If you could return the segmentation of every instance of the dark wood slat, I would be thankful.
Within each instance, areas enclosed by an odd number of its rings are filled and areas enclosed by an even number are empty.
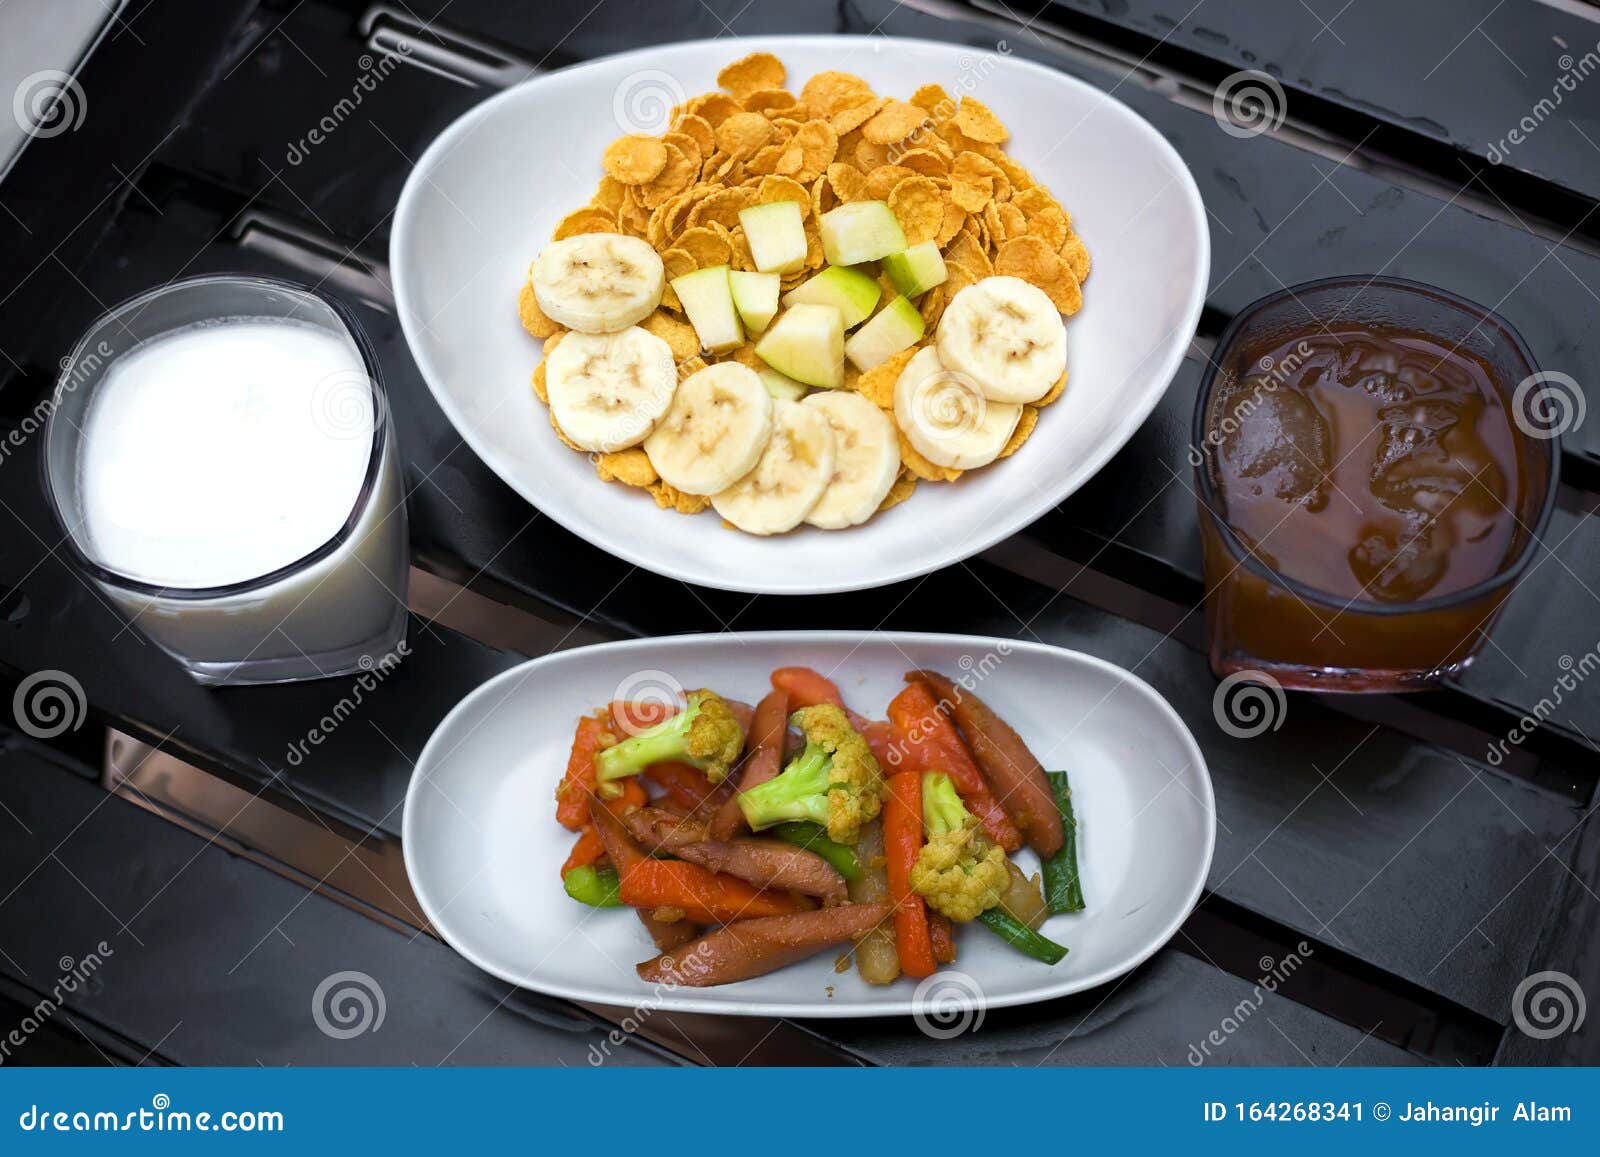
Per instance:
[[[65,1001],[68,1009],[176,1062],[192,1064],[589,1064],[588,1048],[600,1044],[611,1027],[563,1003],[494,982],[429,937],[400,934],[216,846],[15,748],[0,754],[0,825],[7,831],[0,852],[0,973],[35,991],[50,992],[61,972],[61,957],[83,960],[103,940],[111,949],[89,983]],[[342,971],[361,971],[376,980],[386,998],[386,1018],[378,1030],[340,1041],[320,1032],[312,1016],[313,995],[324,978]],[[660,1065],[674,1059],[638,1041],[612,1050],[610,1063]]]
[[[1517,1001],[1532,1032],[1550,1035],[1530,1035],[1519,1027],[1508,1029],[1495,1063],[1511,1065],[1600,1064],[1600,1034],[1595,1029],[1596,1002],[1600,1000],[1600,835],[1600,825],[1592,808],[1584,823],[1556,848],[1557,854],[1572,850],[1571,872],[1564,879],[1550,911],[1550,919],[1535,957],[1537,971],[1556,974],[1529,982],[1522,1000]],[[1581,1023],[1578,1010],[1587,1008]]]
[[[1213,84],[1232,70],[1261,70],[1278,79],[1286,90],[1289,118],[1337,128],[1371,122],[1385,131],[1369,144],[1396,153],[1431,145],[1429,159],[1458,154],[1549,182],[1548,198],[1565,191],[1584,209],[1600,194],[1600,163],[1581,133],[1600,116],[1600,94],[1586,89],[1582,78],[1596,67],[1584,54],[1600,52],[1600,23],[1534,0],[1416,0],[1398,5],[1344,4],[1342,0],[1308,0],[1308,4],[1261,4],[1243,0],[1211,0],[1202,6],[1179,0],[1035,0],[1010,6],[1020,20],[1039,18],[1064,30],[1107,40],[1156,66],[1168,65]],[[1526,116],[1537,125],[1519,144],[1506,139]],[[1000,0],[974,0],[978,7],[1004,13]]]
[[[841,1021],[816,1027],[859,1054],[881,1064],[1060,1065],[1413,1065],[1421,1062],[1412,1054],[1277,995],[1261,998],[1255,986],[1170,947],[1121,982],[1074,997],[1020,1008],[987,1010],[976,1029],[950,1039],[930,1038],[908,1020]],[[1222,1045],[1207,1043],[1213,1030],[1222,1034]],[[1224,1022],[1239,1023],[1237,1031],[1227,1034]]]

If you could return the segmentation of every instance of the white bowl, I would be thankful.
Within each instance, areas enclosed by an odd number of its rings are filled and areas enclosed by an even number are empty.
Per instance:
[[[419,758],[405,801],[402,849],[412,886],[432,927],[468,960],[505,981],[566,998],[633,1007],[762,1016],[853,1017],[931,1011],[942,997],[965,997],[994,1008],[1058,997],[1100,985],[1143,962],[1168,940],[1192,909],[1208,874],[1215,837],[1214,798],[1203,756],[1181,719],[1150,685],[1103,659],[1047,646],[980,637],[858,632],[768,633],[687,636],[616,643],[560,652],[506,671],[471,693],[440,724]],[[664,990],[640,980],[633,966],[656,953],[640,922],[627,909],[590,909],[564,895],[558,873],[575,837],[554,820],[554,798],[578,716],[613,699],[646,697],[669,686],[708,687],[752,702],[766,692],[770,670],[795,663],[832,674],[852,708],[880,718],[908,668],[931,667],[962,679],[1015,728],[1047,767],[1068,770],[1079,827],[1079,860],[1087,906],[1085,912],[1051,917],[1041,931],[1070,950],[1063,962],[1051,967],[1023,956],[977,925],[958,930],[959,959],[920,989],[909,979],[875,989],[851,972],[835,973],[836,949],[767,976],[721,987]],[[1031,851],[1016,857],[1030,874],[1038,865]]]
[[[869,587],[926,573],[972,555],[1021,529],[1079,488],[1124,444],[1158,402],[1179,366],[1199,315],[1208,281],[1209,241],[1204,206],[1184,161],[1148,123],[1103,91],[1043,66],[959,46],[877,37],[751,37],[670,45],[612,57],[535,78],[472,109],[443,132],[416,164],[398,201],[389,259],[399,315],[415,359],[441,408],[481,459],[522,496],[568,529],[621,558],[670,577],[722,589],[769,593],[820,593]],[[515,302],[532,260],[562,216],[591,199],[606,143],[644,123],[684,95],[713,90],[718,69],[738,56],[766,49],[784,60],[794,92],[813,73],[830,68],[857,72],[882,93],[905,98],[924,83],[940,82],[953,94],[969,91],[996,111],[1013,133],[1006,149],[1060,197],[1094,258],[1083,309],[1068,322],[1069,381],[1065,397],[1045,410],[1034,435],[1019,454],[951,484],[924,485],[910,501],[849,531],[802,530],[767,540],[730,532],[712,511],[690,518],[659,511],[644,492],[599,482],[587,457],[564,449],[529,384],[540,350],[518,324]]]

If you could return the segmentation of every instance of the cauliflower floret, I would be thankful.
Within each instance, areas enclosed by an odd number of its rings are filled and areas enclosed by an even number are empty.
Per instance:
[[[739,804],[752,830],[759,831],[790,820],[807,820],[826,826],[829,838],[840,843],[855,843],[861,827],[880,814],[883,789],[881,772],[866,740],[851,727],[842,709],[830,704],[820,704],[794,712],[790,720],[805,735],[806,747],[776,778],[738,795]]]
[[[998,904],[1008,883],[1007,858],[1003,849],[986,841],[977,830],[978,823],[974,820],[957,831],[932,836],[921,850],[910,874],[911,887],[932,907],[956,922],[969,921]]]
[[[1003,849],[991,843],[981,831],[978,821],[966,810],[948,774],[932,771],[923,775],[922,806],[926,842],[910,871],[911,888],[931,906],[956,922],[970,921],[999,903],[1009,883],[1008,859]]]
[[[602,787],[614,780],[637,773],[651,764],[670,760],[687,763],[704,772],[709,782],[715,784],[724,779],[738,759],[744,747],[744,734],[739,722],[722,698],[710,690],[701,689],[689,693],[685,709],[662,723],[647,729],[601,752],[597,759],[598,779]]]

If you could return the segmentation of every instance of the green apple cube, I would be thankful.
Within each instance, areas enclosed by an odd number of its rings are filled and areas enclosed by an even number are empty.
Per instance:
[[[869,274],[843,266],[826,268],[783,296],[784,307],[790,307],[800,304],[832,305],[840,311],[845,329],[850,329],[870,316],[877,304],[882,292],[879,282]]]
[[[772,368],[792,379],[807,385],[825,388],[839,388],[844,382],[844,325],[838,309],[830,305],[800,304],[787,309],[771,326],[755,347],[756,354]]]
[[[674,278],[671,283],[704,349],[711,352],[722,352],[743,344],[744,334],[735,306],[727,264],[703,269]]]
[[[759,205],[741,210],[739,214],[756,268],[761,272],[788,273],[803,268],[808,247],[804,229],[802,208],[798,202],[782,201]]]
[[[874,317],[859,329],[845,344],[845,354],[860,371],[866,372],[913,345],[923,337],[925,326],[920,313],[907,297],[901,296],[892,300]]]
[[[771,397],[779,400],[798,401],[808,394],[808,387],[769,367],[763,367],[757,372]]]
[[[841,205],[821,216],[818,226],[827,263],[834,266],[849,266],[877,260],[908,248],[900,223],[884,201],[857,201]]]
[[[908,298],[914,298],[946,280],[948,273],[937,243],[929,240],[883,258],[882,264],[884,271],[901,294]]]
[[[777,313],[782,278],[776,273],[731,271],[729,275],[731,291],[736,309],[750,335],[760,335]]]

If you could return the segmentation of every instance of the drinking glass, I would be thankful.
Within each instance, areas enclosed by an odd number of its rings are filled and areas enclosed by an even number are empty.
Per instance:
[[[1499,613],[1503,602],[1533,558],[1555,503],[1560,455],[1559,433],[1514,418],[1522,399],[1518,384],[1543,380],[1530,350],[1515,329],[1495,312],[1440,289],[1396,278],[1345,276],[1306,283],[1269,295],[1240,311],[1225,330],[1201,384],[1193,422],[1191,455],[1202,536],[1210,662],[1215,674],[1264,673],[1290,689],[1379,692],[1425,689],[1466,668]],[[1260,372],[1250,353],[1290,339],[1313,319],[1350,328],[1425,335],[1480,360],[1488,368],[1511,426],[1517,473],[1512,540],[1497,572],[1465,589],[1409,602],[1344,599],[1282,574],[1230,527],[1217,475],[1222,413],[1218,402],[1237,383]]]
[[[408,565],[407,523],[395,436],[377,361],[357,322],[343,307],[303,286],[264,277],[219,274],[186,279],[143,293],[115,307],[92,325],[61,369],[45,431],[44,486],[73,562],[140,631],[174,657],[198,681],[208,685],[273,683],[345,674],[389,660],[405,636]],[[345,402],[360,401],[363,420],[356,436],[366,438],[364,400],[348,393],[370,389],[372,425],[366,468],[357,497],[334,535],[301,557],[268,573],[218,586],[175,586],[119,571],[103,557],[85,527],[82,471],[88,411],[113,364],[148,341],[199,324],[258,319],[287,320],[316,327],[354,345],[366,374],[337,384]],[[340,422],[340,397],[325,398],[331,412],[317,421]],[[280,466],[287,473],[297,466],[288,452]],[[196,475],[192,485],[205,488],[208,478]]]

